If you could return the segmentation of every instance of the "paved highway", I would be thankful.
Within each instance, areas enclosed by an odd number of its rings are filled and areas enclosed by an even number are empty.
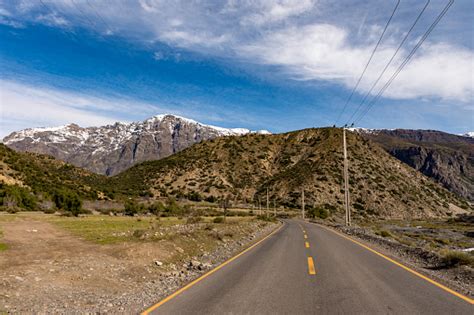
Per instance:
[[[155,314],[360,314],[474,314],[473,301],[454,292],[449,292],[360,245],[332,231],[317,225],[295,220],[287,220],[281,229],[253,248],[206,277],[198,281],[178,294],[150,308],[148,312]]]

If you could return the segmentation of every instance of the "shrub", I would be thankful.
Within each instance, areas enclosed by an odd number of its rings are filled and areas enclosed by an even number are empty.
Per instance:
[[[317,218],[325,219],[329,217],[329,211],[322,207],[315,207],[313,208],[309,208],[307,214],[308,212],[309,217],[314,218],[319,217]]]
[[[182,216],[186,211],[187,210],[179,206],[175,200],[176,199],[170,198],[168,198],[167,203],[162,214],[164,216]]]
[[[449,250],[451,251],[446,251],[443,253],[442,260],[443,264],[447,267],[454,267],[458,265],[467,265],[474,266],[474,257],[472,254],[464,252]]]
[[[219,217],[214,218],[213,223],[224,223],[224,217],[219,216]]]
[[[198,202],[202,200],[202,199],[201,195],[197,192],[193,191],[187,194],[187,199],[191,201],[196,201]]]
[[[58,209],[67,211],[71,213],[72,215],[77,216],[82,212],[82,201],[76,193],[66,191],[62,190],[57,190],[53,196],[53,200],[55,204]]]
[[[257,218],[259,220],[265,221],[268,222],[275,222],[277,221],[275,217],[271,216],[262,215],[258,215]]]
[[[124,214],[128,216],[133,216],[135,215],[143,212],[145,207],[141,204],[139,204],[135,201],[127,201],[124,207]]]
[[[391,237],[392,235],[389,231],[383,230],[382,230],[378,233],[376,233],[385,238],[387,237]]]
[[[165,210],[165,206],[161,202],[157,201],[158,202],[155,202],[150,205],[149,204],[148,211],[151,213],[155,215],[158,215]]]
[[[186,224],[195,224],[203,221],[202,217],[198,216],[194,216],[192,217],[188,217],[186,221]]]
[[[36,197],[26,188],[15,185],[8,185],[0,184],[0,206],[4,206],[6,209],[13,208],[20,210],[19,208],[27,210],[36,210],[37,204]]]
[[[212,203],[215,203],[217,200],[217,198],[212,195],[211,195],[207,197],[206,196],[205,201]]]

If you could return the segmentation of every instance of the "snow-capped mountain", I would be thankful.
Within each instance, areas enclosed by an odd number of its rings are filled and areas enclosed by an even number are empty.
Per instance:
[[[154,116],[141,122],[124,123],[118,122],[112,125],[83,128],[75,124],[48,128],[33,128],[14,132],[3,139],[4,144],[16,150],[48,154],[77,166],[82,167],[101,174],[114,175],[140,162],[159,159],[170,155],[186,148],[197,142],[223,136],[245,135],[250,133],[269,134],[266,130],[253,131],[243,128],[225,128],[202,124],[196,121],[182,117],[168,114]]]
[[[468,133],[462,134],[462,136],[467,137],[474,138],[474,132],[466,132]]]

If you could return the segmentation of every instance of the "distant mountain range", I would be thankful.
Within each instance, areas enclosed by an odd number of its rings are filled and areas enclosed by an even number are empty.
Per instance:
[[[197,143],[170,156],[158,160],[142,162],[112,177],[92,173],[46,155],[24,152],[17,152],[0,143],[0,197],[7,192],[21,194],[26,201],[32,191],[42,203],[59,191],[73,192],[88,200],[114,198],[119,201],[135,198],[158,199],[171,198],[213,202],[226,198],[233,204],[261,205],[265,209],[268,191],[270,205],[298,208],[301,204],[301,193],[304,189],[307,208],[325,209],[334,217],[343,217],[342,161],[341,128],[318,128],[273,135],[250,133],[238,136],[222,136]],[[354,131],[347,134],[350,172],[351,205],[355,219],[388,218],[407,219],[450,216],[459,213],[471,212],[472,208],[465,199],[457,196],[422,174],[389,154],[377,143]]]
[[[118,122],[112,125],[84,128],[74,124],[59,127],[27,129],[12,133],[3,139],[4,144],[12,149],[50,155],[56,158],[99,174],[114,175],[140,162],[164,158],[198,142],[222,136],[241,135],[252,133],[269,134],[266,130],[254,131],[243,128],[224,128],[202,124],[193,120],[173,115],[165,114],[155,116],[141,122],[124,123]]]
[[[268,130],[254,131],[242,128],[230,129],[207,125],[179,116],[166,114],[155,116],[141,122],[125,123],[96,127],[83,128],[73,124],[60,127],[27,129],[13,133],[3,139],[4,144],[15,150],[46,154],[99,174],[116,175],[141,162],[157,160],[170,156],[199,142],[225,136],[238,136],[255,133],[262,134],[269,134]],[[449,190],[464,198],[474,201],[474,133],[468,133],[462,136],[431,130],[383,130],[359,128],[353,128],[349,130],[381,145],[388,153],[426,175],[436,180]]]

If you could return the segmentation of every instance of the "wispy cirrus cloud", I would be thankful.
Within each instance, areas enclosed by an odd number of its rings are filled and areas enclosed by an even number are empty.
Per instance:
[[[23,1],[4,2],[0,5],[5,12],[15,12],[15,15],[1,15],[7,23],[22,23],[30,21],[63,27],[68,23],[93,30],[100,34],[113,33],[123,37],[148,43],[159,42],[208,55],[236,59],[240,62],[277,67],[282,75],[294,80],[323,81],[338,84],[351,89],[360,74],[388,16],[393,3],[352,1],[274,0],[250,1],[167,1],[157,0],[117,1],[112,7],[105,2],[59,0],[44,1],[46,8],[35,2]],[[474,52],[471,44],[454,41],[441,25],[436,28],[438,35],[427,41],[384,96],[395,99],[416,99],[449,100],[457,102],[469,102],[474,92],[473,73]],[[367,91],[407,30],[422,5],[416,1],[404,1],[401,5],[372,65],[361,85],[360,93]],[[407,55],[417,37],[424,31],[438,13],[444,2],[433,2],[410,42],[399,54],[399,58],[387,72],[390,76],[403,57]],[[459,14],[467,2],[458,0],[451,10]],[[446,31],[456,18],[448,14],[444,19]],[[152,56],[157,60],[164,57],[151,51]]]

